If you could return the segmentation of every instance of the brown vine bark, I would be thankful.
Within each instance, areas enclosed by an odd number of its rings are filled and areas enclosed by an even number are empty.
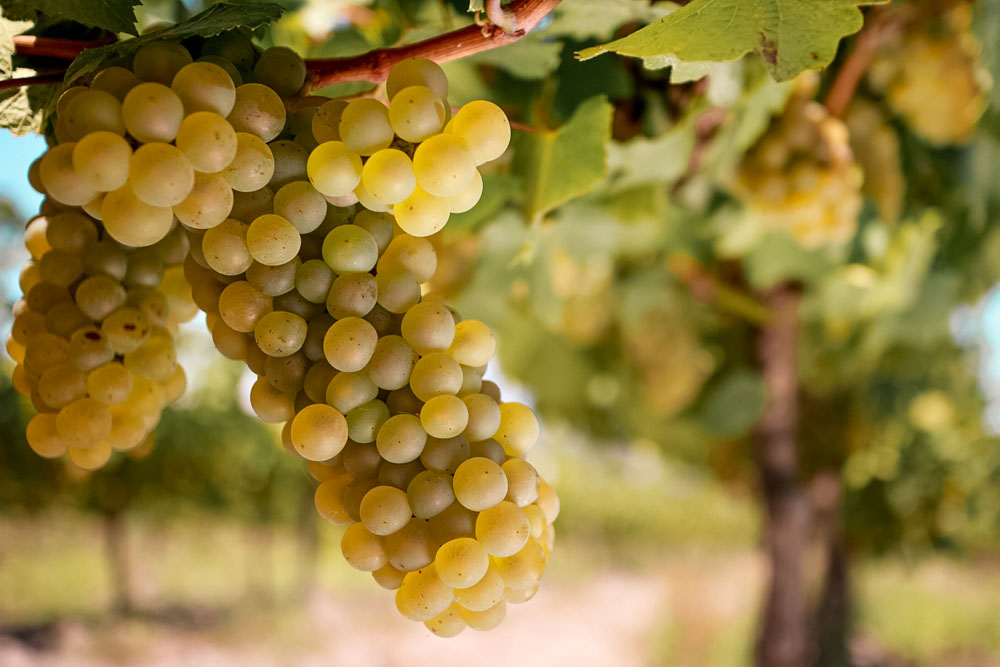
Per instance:
[[[770,321],[761,328],[757,349],[758,360],[770,400],[755,432],[756,458],[765,505],[765,539],[770,568],[770,580],[756,652],[756,664],[760,667],[803,667],[810,662],[812,650],[802,569],[804,554],[809,538],[810,510],[809,500],[799,480],[799,456],[797,440],[798,395],[797,351],[800,293],[794,285],[782,284],[765,293],[765,300],[771,311]]]
[[[127,614],[132,612],[134,608],[131,592],[131,585],[130,560],[128,555],[127,534],[127,525],[124,513],[120,511],[111,511],[102,514],[105,555],[111,587],[111,602],[112,612],[118,614]]]

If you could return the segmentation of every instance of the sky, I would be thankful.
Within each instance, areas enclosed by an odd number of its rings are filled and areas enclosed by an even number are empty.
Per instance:
[[[0,159],[4,165],[0,172],[0,195],[12,201],[20,216],[26,219],[37,212],[43,197],[30,186],[27,176],[29,166],[46,148],[45,140],[40,136],[32,134],[20,137],[15,137],[7,131],[1,131],[0,136]]]

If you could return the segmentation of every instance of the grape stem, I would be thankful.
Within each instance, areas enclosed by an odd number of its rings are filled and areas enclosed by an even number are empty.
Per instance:
[[[47,84],[53,84],[62,83],[64,76],[64,72],[54,72],[52,73],[40,74],[32,76],[8,79],[0,80],[0,90],[28,86]]]
[[[513,0],[506,9],[499,7],[499,1],[491,1],[486,3],[490,21],[486,26],[471,25],[413,44],[393,48],[379,49],[354,57],[327,59],[311,59],[306,61],[309,78],[306,87],[307,93],[335,83],[348,82],[361,82],[380,83],[385,80],[390,69],[400,61],[414,57],[426,58],[438,63],[443,63],[518,41],[539,23],[562,0]],[[516,26],[516,30],[508,32],[497,20],[501,21],[511,27]],[[490,7],[495,5],[496,18],[489,14]]]

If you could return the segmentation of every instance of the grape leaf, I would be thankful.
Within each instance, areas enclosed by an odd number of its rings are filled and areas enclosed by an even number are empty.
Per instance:
[[[57,86],[34,86],[29,88],[10,88],[0,92],[0,128],[8,129],[16,136],[40,130],[45,109],[53,101]],[[10,21],[5,8],[0,10],[0,78],[18,78],[34,75],[34,70],[23,68],[15,68],[12,61],[15,50],[13,38],[34,25],[31,21]]]
[[[612,188],[619,189],[652,182],[671,184],[681,177],[687,169],[691,153],[695,144],[695,134],[693,124],[689,118],[656,138],[637,137],[625,142],[610,142],[608,148],[608,162]]]
[[[551,209],[587,191],[604,177],[607,167],[606,144],[610,138],[613,108],[603,96],[595,96],[582,104],[566,124],[555,130],[537,133],[518,133],[514,140],[514,156],[512,171],[522,179],[525,215],[531,220]]]
[[[524,38],[505,46],[480,52],[467,58],[471,63],[493,65],[520,79],[543,79],[550,75],[559,67],[562,44],[557,41],[545,41],[534,35],[529,35]]]
[[[546,30],[547,34],[567,35],[580,40],[593,38],[605,40],[610,38],[618,27],[626,23],[637,21],[648,23],[660,18],[666,13],[663,5],[650,6],[648,0],[575,0],[559,4],[552,13],[553,21]]]
[[[207,9],[181,22],[159,31],[94,49],[85,50],[74,60],[66,74],[66,81],[70,82],[94,72],[104,61],[113,58],[130,56],[143,46],[152,42],[166,39],[181,40],[194,36],[209,37],[234,28],[254,29],[278,19],[284,10],[280,5],[272,3],[244,3],[218,2]]]
[[[51,18],[71,20],[84,25],[117,33],[138,34],[135,26],[136,18],[134,7],[141,4],[140,0],[92,0],[84,2],[77,0],[5,0],[4,5],[9,16],[34,19],[39,13]]]
[[[585,60],[607,52],[653,60],[653,65],[728,61],[735,60],[752,51],[762,56],[773,76],[780,81],[792,78],[802,71],[825,67],[833,59],[840,39],[859,30],[864,20],[858,5],[881,3],[885,0],[695,0],[659,20],[623,38],[578,52],[578,57]]]
[[[710,389],[700,414],[703,425],[715,434],[726,437],[735,437],[747,433],[761,416],[767,403],[767,390],[759,374],[747,369],[738,369],[732,371]]]

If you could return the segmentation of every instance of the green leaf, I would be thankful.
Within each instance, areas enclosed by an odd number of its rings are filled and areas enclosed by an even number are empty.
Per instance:
[[[20,17],[35,17],[39,13],[51,18],[71,20],[84,25],[117,33],[138,34],[135,26],[136,18],[134,7],[141,4],[140,0],[8,0],[4,3],[9,15]]]
[[[524,79],[541,79],[550,75],[559,67],[562,44],[557,41],[544,41],[536,35],[529,35],[513,43],[496,49],[490,49],[468,57],[467,60],[473,63],[492,65],[504,70],[513,76]]]
[[[553,12],[553,21],[546,30],[547,34],[567,35],[580,40],[592,38],[605,40],[610,38],[619,26],[632,22],[648,23],[656,20],[663,16],[665,12],[663,5],[651,6],[648,0],[573,0],[569,2],[562,2]]]
[[[13,67],[12,60],[15,50],[13,39],[15,36],[20,34],[32,26],[32,22],[28,21],[17,21],[9,20],[3,8],[0,6],[0,77],[5,78],[10,78],[13,73]]]
[[[688,120],[677,125],[666,133],[654,138],[638,137],[626,142],[610,142],[608,146],[608,162],[609,180],[613,189],[626,188],[651,182],[671,184],[685,173],[695,144],[695,134],[692,123]]]
[[[284,10],[280,5],[272,3],[241,3],[219,2],[189,19],[159,31],[98,48],[85,50],[74,60],[66,74],[66,81],[70,82],[94,72],[106,60],[119,57],[129,57],[144,45],[161,40],[182,40],[193,36],[210,37],[231,29],[238,28],[256,29],[279,18]]]
[[[11,131],[16,137],[41,130],[45,110],[53,103],[58,87],[53,85],[12,88],[0,92],[0,127]],[[15,52],[13,38],[33,26],[33,21],[17,21],[9,20],[6,8],[0,8],[0,78],[18,78],[34,75],[34,70],[13,67],[13,56]]]
[[[555,130],[537,133],[520,133],[515,136],[512,170],[523,182],[525,215],[531,220],[587,191],[604,178],[607,167],[606,144],[610,139],[613,108],[603,96],[596,96],[583,103],[566,124]]]
[[[727,437],[735,437],[746,433],[759,419],[763,413],[767,400],[767,391],[761,378],[758,374],[748,370],[733,370],[710,390],[701,411],[701,418],[707,428],[716,434]]]
[[[695,0],[656,22],[620,39],[581,51],[578,55],[583,60],[608,52],[647,59],[660,59],[660,64],[719,62],[735,60],[752,51],[762,56],[773,76],[780,81],[792,78],[803,70],[823,68],[832,61],[841,38],[859,30],[864,22],[858,5],[876,4],[884,0]]]

